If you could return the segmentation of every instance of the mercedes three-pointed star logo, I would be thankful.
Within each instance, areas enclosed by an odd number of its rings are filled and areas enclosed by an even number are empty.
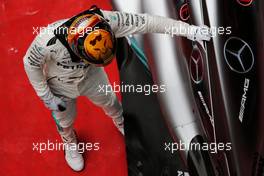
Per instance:
[[[191,55],[189,66],[190,74],[191,78],[194,83],[198,84],[203,80],[204,68],[203,57],[201,52],[199,48],[198,47],[194,47],[192,52]]]
[[[249,72],[252,68],[254,64],[254,55],[252,50],[248,43],[247,43],[243,40],[241,38],[235,37],[231,37],[225,42],[224,49],[224,56],[227,64],[230,68],[233,71],[239,73],[245,73]]]
[[[189,9],[188,8],[188,4],[186,3],[182,5],[179,12],[180,16],[180,19],[183,21],[187,21],[190,17]]]
[[[238,3],[243,6],[250,6],[252,4],[253,0],[237,0]]]

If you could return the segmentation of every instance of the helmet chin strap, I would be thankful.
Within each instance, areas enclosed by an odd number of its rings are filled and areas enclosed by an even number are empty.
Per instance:
[[[78,63],[82,61],[82,59],[77,57],[71,57],[72,62]]]

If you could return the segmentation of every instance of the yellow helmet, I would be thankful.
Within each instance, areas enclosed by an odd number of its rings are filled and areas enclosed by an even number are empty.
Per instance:
[[[114,56],[116,48],[116,40],[114,35],[109,25],[105,19],[101,16],[97,14],[86,14],[78,17],[74,20],[68,30],[67,42],[72,50],[80,59],[86,63],[99,66],[103,66],[109,64],[112,60]]]

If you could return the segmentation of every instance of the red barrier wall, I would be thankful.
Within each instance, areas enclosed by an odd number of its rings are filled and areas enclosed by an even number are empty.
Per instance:
[[[38,176],[47,175],[51,176],[72,175],[107,176],[111,175],[118,176],[126,176],[127,172],[125,154],[124,140],[112,123],[111,119],[104,115],[101,109],[92,104],[86,99],[82,97],[78,100],[78,117],[75,124],[80,142],[100,142],[100,151],[95,151],[85,152],[85,170],[77,174],[72,171],[67,165],[64,159],[63,151],[45,151],[41,154],[37,151],[33,151],[33,143],[50,141],[55,142],[60,142],[60,138],[56,131],[55,123],[50,114],[36,95],[29,82],[24,71],[22,59],[27,49],[34,37],[33,32],[33,27],[39,27],[44,26],[59,19],[70,17],[75,14],[90,7],[93,3],[104,9],[111,9],[109,1],[81,0],[77,1],[71,0],[47,0],[43,1],[31,0],[0,0],[0,37],[1,41],[0,46],[0,51],[1,55],[0,62],[0,98],[1,96],[0,106],[0,176],[23,176],[34,175]],[[115,61],[111,65],[106,68],[110,78],[111,82],[118,81],[118,74]]]

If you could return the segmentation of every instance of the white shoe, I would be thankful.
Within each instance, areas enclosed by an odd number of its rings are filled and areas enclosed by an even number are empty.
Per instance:
[[[78,148],[76,143],[69,143],[65,145],[65,159],[69,166],[75,171],[81,171],[84,167],[84,160],[82,154],[78,152]]]
[[[113,121],[115,125],[121,134],[124,136],[124,120],[123,116],[119,116],[121,117],[115,118],[114,117]]]

